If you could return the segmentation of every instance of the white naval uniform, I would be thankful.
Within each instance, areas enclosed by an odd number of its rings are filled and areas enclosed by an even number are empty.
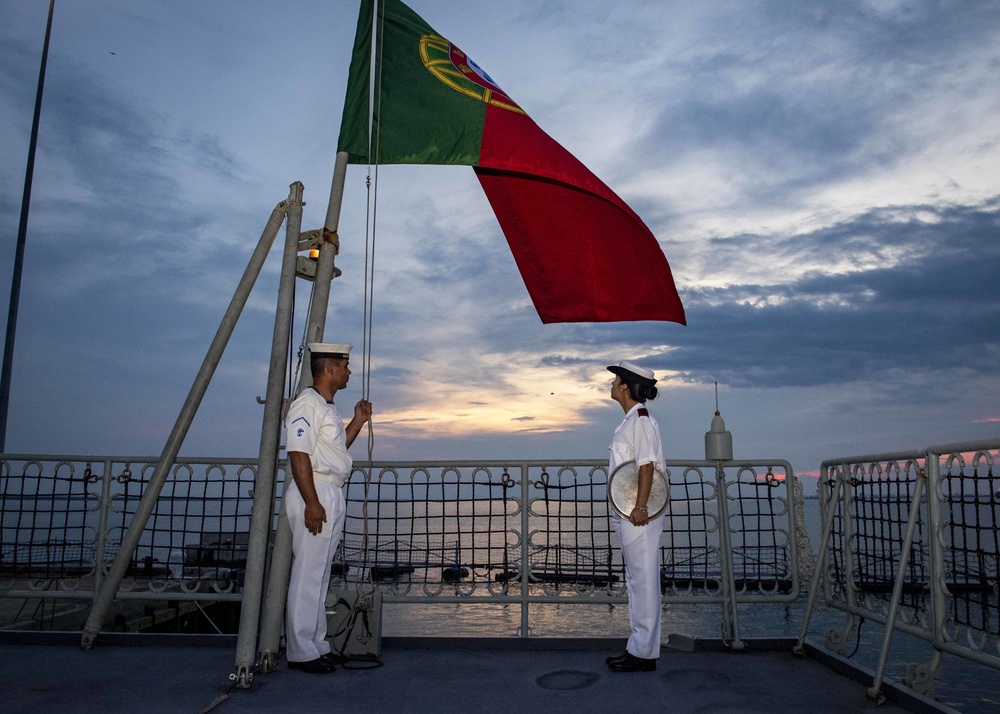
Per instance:
[[[287,660],[291,662],[308,662],[332,651],[327,637],[326,600],[333,557],[342,537],[346,513],[346,506],[342,487],[350,476],[353,460],[347,450],[345,426],[333,403],[328,403],[313,387],[302,392],[290,406],[285,422],[287,435],[286,451],[309,453],[317,495],[327,515],[320,534],[314,535],[306,529],[304,519],[305,502],[291,477],[285,492],[285,501],[292,538],[293,556],[286,607],[286,632]]]
[[[666,515],[665,511],[644,526],[636,526],[613,511],[612,521],[621,546],[625,563],[631,631],[626,650],[634,656],[645,659],[657,659],[660,652],[661,624],[660,559],[660,539]],[[648,413],[644,404],[640,403],[629,410],[616,430],[610,447],[609,474],[622,463],[633,459],[638,467],[649,463],[666,472],[658,423]]]

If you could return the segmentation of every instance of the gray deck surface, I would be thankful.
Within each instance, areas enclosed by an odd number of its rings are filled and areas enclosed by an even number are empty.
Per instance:
[[[382,653],[383,667],[365,670],[339,669],[331,675],[314,675],[288,670],[283,659],[272,674],[257,674],[250,689],[237,690],[228,677],[234,671],[235,638],[200,647],[147,637],[122,643],[122,638],[99,640],[93,651],[82,651],[76,644],[79,635],[50,636],[48,644],[19,644],[33,640],[0,639],[0,707],[5,713],[114,712],[204,712],[357,711],[399,714],[433,712],[596,712],[661,711],[673,714],[785,713],[834,714],[951,711],[920,699],[877,706],[865,696],[870,681],[857,681],[810,657],[795,657],[788,642],[751,642],[747,653],[722,652],[716,644],[694,643],[695,652],[664,648],[655,673],[612,673],[604,666],[604,656],[618,654],[623,643],[597,640],[468,640],[385,638]]]

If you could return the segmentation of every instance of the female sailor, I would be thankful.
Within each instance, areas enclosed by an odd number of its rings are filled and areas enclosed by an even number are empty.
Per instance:
[[[622,407],[625,417],[616,430],[610,446],[609,475],[622,463],[634,461],[639,471],[635,506],[626,518],[612,511],[612,520],[624,557],[631,631],[625,654],[607,658],[606,663],[611,670],[621,672],[655,671],[660,649],[661,626],[660,539],[667,509],[650,519],[647,506],[655,469],[666,472],[658,423],[645,408],[645,403],[657,396],[656,380],[652,371],[622,360],[618,365],[606,367],[615,375],[611,388],[611,398]]]

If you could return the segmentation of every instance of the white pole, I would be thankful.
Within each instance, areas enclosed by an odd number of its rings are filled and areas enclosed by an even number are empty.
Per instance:
[[[296,268],[302,213],[302,183],[296,182],[291,185],[288,203],[288,222],[273,333],[269,372],[261,433],[257,475],[255,479],[254,496],[237,647],[236,670],[231,677],[239,688],[247,688],[252,683],[265,567],[274,504],[273,497],[281,427],[282,398],[287,362],[287,348],[292,317]]]
[[[316,269],[309,321],[306,330],[306,343],[323,341],[332,281],[334,277],[335,257],[339,252],[339,243],[338,228],[341,211],[349,155],[345,152],[338,152],[336,159],[327,213],[322,233],[324,241],[321,247]],[[308,367],[309,355],[307,350],[304,360],[305,367],[301,373],[297,393],[312,384],[312,376]]]
[[[281,633],[286,601],[291,561],[291,534],[283,502],[275,535],[266,593],[264,600],[259,650],[261,671],[267,673],[273,671],[280,648]],[[323,342],[331,283],[334,276],[334,259],[339,249],[339,242],[336,238],[341,211],[348,159],[347,152],[339,152],[336,158],[330,197],[323,233],[330,238],[321,245],[310,312],[310,320],[307,326],[307,342]],[[299,391],[312,384],[308,351],[306,352]],[[290,480],[290,472],[286,469],[285,484]]]

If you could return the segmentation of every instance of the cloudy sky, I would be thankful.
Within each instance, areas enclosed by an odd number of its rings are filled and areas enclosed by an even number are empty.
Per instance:
[[[607,365],[625,358],[655,369],[664,390],[650,407],[661,423],[668,458],[702,458],[717,383],[737,457],[787,459],[799,473],[815,472],[825,458],[906,449],[1000,435],[1000,4],[903,0],[765,2],[602,0],[508,0],[502,3],[412,0],[411,7],[485,69],[543,129],[591,168],[645,219],[671,264],[689,323],[540,324],[505,241],[471,168],[380,166],[375,231],[371,398],[376,403],[375,459],[602,458],[621,410],[609,400]],[[9,452],[158,455],[270,212],[295,180],[305,184],[304,229],[320,228],[325,215],[358,5],[352,0],[236,1],[57,0],[43,105],[17,334],[7,447]],[[181,454],[256,457],[280,263],[276,246],[219,368]],[[0,291],[7,305],[47,2],[9,2],[0,36]],[[347,186],[327,339],[362,344],[367,168],[351,166]],[[346,408],[361,396],[360,359],[340,401]],[[309,284],[300,283],[294,342],[301,342]]]

